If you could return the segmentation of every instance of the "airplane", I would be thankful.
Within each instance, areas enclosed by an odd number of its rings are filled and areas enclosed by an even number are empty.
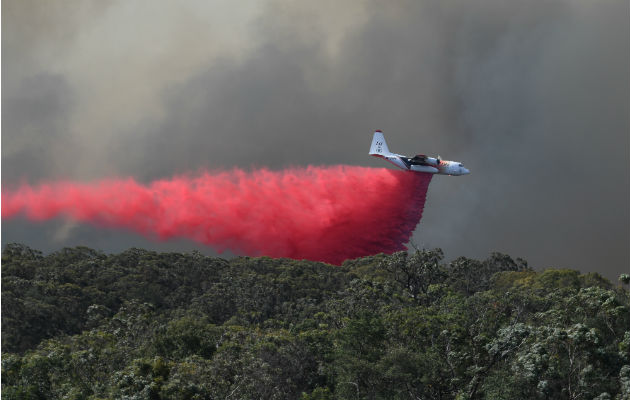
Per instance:
[[[466,175],[471,172],[459,162],[442,160],[439,156],[436,158],[420,154],[411,158],[399,154],[391,153],[388,148],[383,134],[381,130],[376,130],[374,134],[369,154],[376,157],[382,158],[396,166],[402,169],[415,172],[424,172],[434,174],[448,175],[455,176]]]

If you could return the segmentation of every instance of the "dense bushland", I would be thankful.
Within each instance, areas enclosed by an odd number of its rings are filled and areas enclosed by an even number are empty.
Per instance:
[[[2,396],[7,399],[95,399],[116,398],[139,399],[463,399],[630,399],[630,294],[598,275],[565,270],[532,271],[523,260],[496,253],[482,261],[462,257],[446,264],[439,249],[370,257],[347,261],[340,267],[308,261],[243,257],[230,260],[193,254],[159,253],[134,248],[113,256],[83,247],[64,249],[46,256],[23,245],[7,245],[2,254]]]

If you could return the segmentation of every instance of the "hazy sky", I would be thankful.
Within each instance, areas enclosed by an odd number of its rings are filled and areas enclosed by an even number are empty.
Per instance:
[[[566,267],[599,272],[611,278],[630,270],[630,6],[626,0],[436,1],[188,1],[85,1],[3,0],[2,5],[2,186],[53,179],[91,180],[115,176],[133,176],[142,181],[200,169],[260,166],[273,167],[339,164],[386,166],[382,161],[367,156],[373,129],[383,129],[391,151],[440,155],[446,159],[462,161],[473,173],[464,177],[435,177],[430,187],[424,217],[413,238],[418,247],[443,247],[448,260],[461,255],[483,259],[494,250],[527,259],[533,267]],[[111,252],[135,246],[171,251],[210,250],[185,240],[158,244],[128,232],[98,229],[59,220],[41,224],[18,220],[2,221],[2,244],[18,241],[46,251],[82,244]]]

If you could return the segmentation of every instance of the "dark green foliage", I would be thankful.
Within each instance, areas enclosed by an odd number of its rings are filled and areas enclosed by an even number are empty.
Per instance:
[[[157,253],[134,248],[117,255],[106,255],[84,247],[65,249],[46,256],[25,246],[11,244],[2,253],[2,396],[8,399],[109,399],[444,399],[630,399],[630,295],[595,273],[583,275],[571,270],[532,271],[523,260],[496,253],[481,261],[461,257],[447,264],[440,249],[369,257],[346,261],[342,268],[309,261],[244,257],[226,260],[193,254]]]

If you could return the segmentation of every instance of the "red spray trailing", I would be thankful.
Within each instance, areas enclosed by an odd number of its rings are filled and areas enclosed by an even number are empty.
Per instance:
[[[338,264],[349,258],[403,250],[422,215],[427,191],[432,175],[375,168],[343,166],[300,168],[280,171],[260,170],[249,172],[237,169],[225,172],[205,173],[194,177],[180,176],[143,185],[132,179],[110,179],[87,184],[64,181],[51,182],[32,187],[27,185],[2,191],[2,218],[24,215],[31,220],[45,220],[60,216],[105,227],[121,227],[161,240],[176,237],[188,238],[208,245],[219,251],[229,249],[238,254],[307,259]]]

